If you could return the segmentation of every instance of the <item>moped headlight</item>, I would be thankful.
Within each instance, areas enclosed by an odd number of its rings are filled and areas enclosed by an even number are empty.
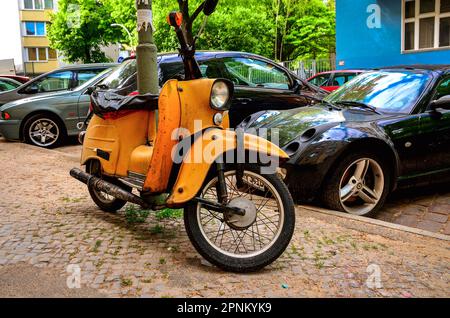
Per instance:
[[[217,110],[224,111],[229,109],[230,107],[233,89],[233,84],[229,83],[224,80],[218,80],[212,85],[211,96],[211,107]]]

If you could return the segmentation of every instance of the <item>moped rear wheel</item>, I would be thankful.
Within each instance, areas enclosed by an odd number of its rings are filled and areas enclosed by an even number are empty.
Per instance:
[[[238,189],[236,181],[236,170],[228,169],[225,173],[228,195],[228,205],[241,208],[246,210],[246,216],[233,215],[213,211],[198,202],[190,204],[185,211],[184,220],[187,233],[196,250],[209,262],[227,271],[240,272],[247,272],[259,270],[276,260],[286,249],[293,235],[295,223],[295,214],[294,203],[288,189],[278,175],[261,175],[258,166],[250,165],[244,167],[243,181],[244,186]],[[216,187],[218,180],[217,176],[213,176],[206,181],[198,196],[209,201],[218,202]]]
[[[123,200],[118,199],[106,193],[99,191],[88,184],[89,193],[92,199],[101,210],[107,212],[116,212],[122,208],[127,202]],[[114,184],[119,185],[125,190],[130,191],[131,188],[122,184],[116,179],[105,176],[102,176],[100,164],[98,161],[89,161],[86,166],[86,172],[95,176],[103,179]]]

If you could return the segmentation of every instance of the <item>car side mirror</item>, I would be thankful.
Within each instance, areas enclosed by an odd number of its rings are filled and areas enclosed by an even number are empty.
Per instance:
[[[203,5],[203,13],[207,16],[211,15],[215,10],[217,6],[219,0],[205,0],[204,4]]]
[[[91,95],[95,90],[96,88],[95,86],[91,86],[87,88],[86,93],[87,95]]]
[[[298,79],[294,79],[294,83],[293,88],[294,93],[299,93],[303,87],[303,83]]]
[[[436,100],[433,100],[430,105],[430,107],[431,111],[436,112],[437,112],[437,108],[438,109],[450,110],[450,95],[446,95]]]
[[[31,85],[26,88],[25,88],[23,92],[26,94],[35,94],[39,93],[39,87],[36,85]]]

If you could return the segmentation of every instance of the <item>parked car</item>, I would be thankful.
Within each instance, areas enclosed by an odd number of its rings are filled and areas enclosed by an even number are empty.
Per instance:
[[[203,76],[211,78],[225,78],[231,80],[235,85],[234,97],[230,112],[230,123],[233,128],[252,113],[267,109],[290,109],[310,104],[314,101],[320,100],[329,93],[298,78],[287,69],[268,59],[260,56],[248,53],[208,51],[208,52],[196,52],[196,58],[200,66]],[[102,83],[102,87],[114,90],[125,95],[131,93],[137,89],[136,80],[136,60],[132,58],[127,60],[107,78]],[[184,66],[178,54],[162,54],[158,56],[159,74],[159,82],[161,87],[168,79],[177,78],[183,78]]]
[[[22,76],[7,74],[0,74],[0,78],[7,78],[12,79],[22,84],[23,84],[29,81],[30,79],[30,78],[26,76]]]
[[[373,215],[383,205],[388,194],[398,187],[403,187],[432,182],[449,181],[450,174],[450,66],[407,66],[373,71],[362,74],[328,96],[322,104],[285,111],[271,111],[261,112],[246,119],[240,126],[246,129],[279,128],[280,144],[291,158],[285,168],[287,173],[286,181],[295,197],[302,200],[321,199],[324,205],[329,208],[357,215]]]
[[[319,73],[312,77],[308,79],[308,82],[315,85],[320,87],[325,90],[329,92],[333,92],[346,83],[358,75],[364,72],[363,70],[340,70],[338,71],[331,71]]]
[[[0,93],[0,106],[9,102],[41,94],[45,94],[51,92],[71,90],[82,85],[87,81],[94,77],[101,72],[116,65],[112,63],[105,63],[101,64],[86,64],[66,66],[37,77],[30,81],[10,91],[6,92]]]
[[[5,92],[10,91],[22,85],[21,83],[16,81],[12,79],[6,78],[1,78],[0,76],[0,92]]]
[[[55,147],[61,144],[67,136],[73,136],[78,135],[80,131],[77,127],[77,123],[81,121],[85,118],[89,108],[90,101],[89,88],[97,84],[107,76],[113,69],[108,68],[97,75],[72,90],[67,90],[39,95],[11,102],[0,107],[0,134],[9,140],[21,140],[40,147],[49,148]]]

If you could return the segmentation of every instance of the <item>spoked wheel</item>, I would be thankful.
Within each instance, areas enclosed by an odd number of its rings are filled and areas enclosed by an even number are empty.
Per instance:
[[[338,165],[326,183],[323,195],[323,199],[327,206],[334,209],[344,211],[351,214],[362,216],[370,216],[377,212],[384,203],[389,191],[390,174],[390,170],[385,162],[375,154],[356,153],[344,158]]]
[[[288,245],[293,234],[295,223],[295,212],[293,200],[286,186],[277,175],[260,175],[258,167],[253,166],[245,166],[242,187],[238,188],[235,170],[228,170],[225,174],[228,196],[228,206],[237,207],[245,210],[245,215],[223,213],[212,211],[200,203],[191,204],[184,215],[184,219],[187,232],[194,246],[201,255],[213,264],[223,269],[238,272],[247,272],[257,270],[271,263],[281,255]],[[215,177],[206,182],[199,196],[209,201],[218,202],[216,187],[219,178]]]
[[[63,124],[54,116],[47,114],[38,114],[33,116],[27,120],[24,126],[23,133],[24,138],[28,143],[33,144],[40,147],[47,148],[51,148],[56,147],[61,144],[64,138],[65,134],[65,130]]]
[[[121,209],[127,202],[123,200],[118,199],[108,194],[98,190],[88,184],[88,188],[90,195],[92,199],[100,209],[106,212],[115,212]],[[121,183],[116,179],[105,176],[102,176],[100,164],[98,161],[90,161],[86,166],[86,172],[103,179],[114,184],[118,185],[125,190],[131,191],[131,188],[126,186]]]

